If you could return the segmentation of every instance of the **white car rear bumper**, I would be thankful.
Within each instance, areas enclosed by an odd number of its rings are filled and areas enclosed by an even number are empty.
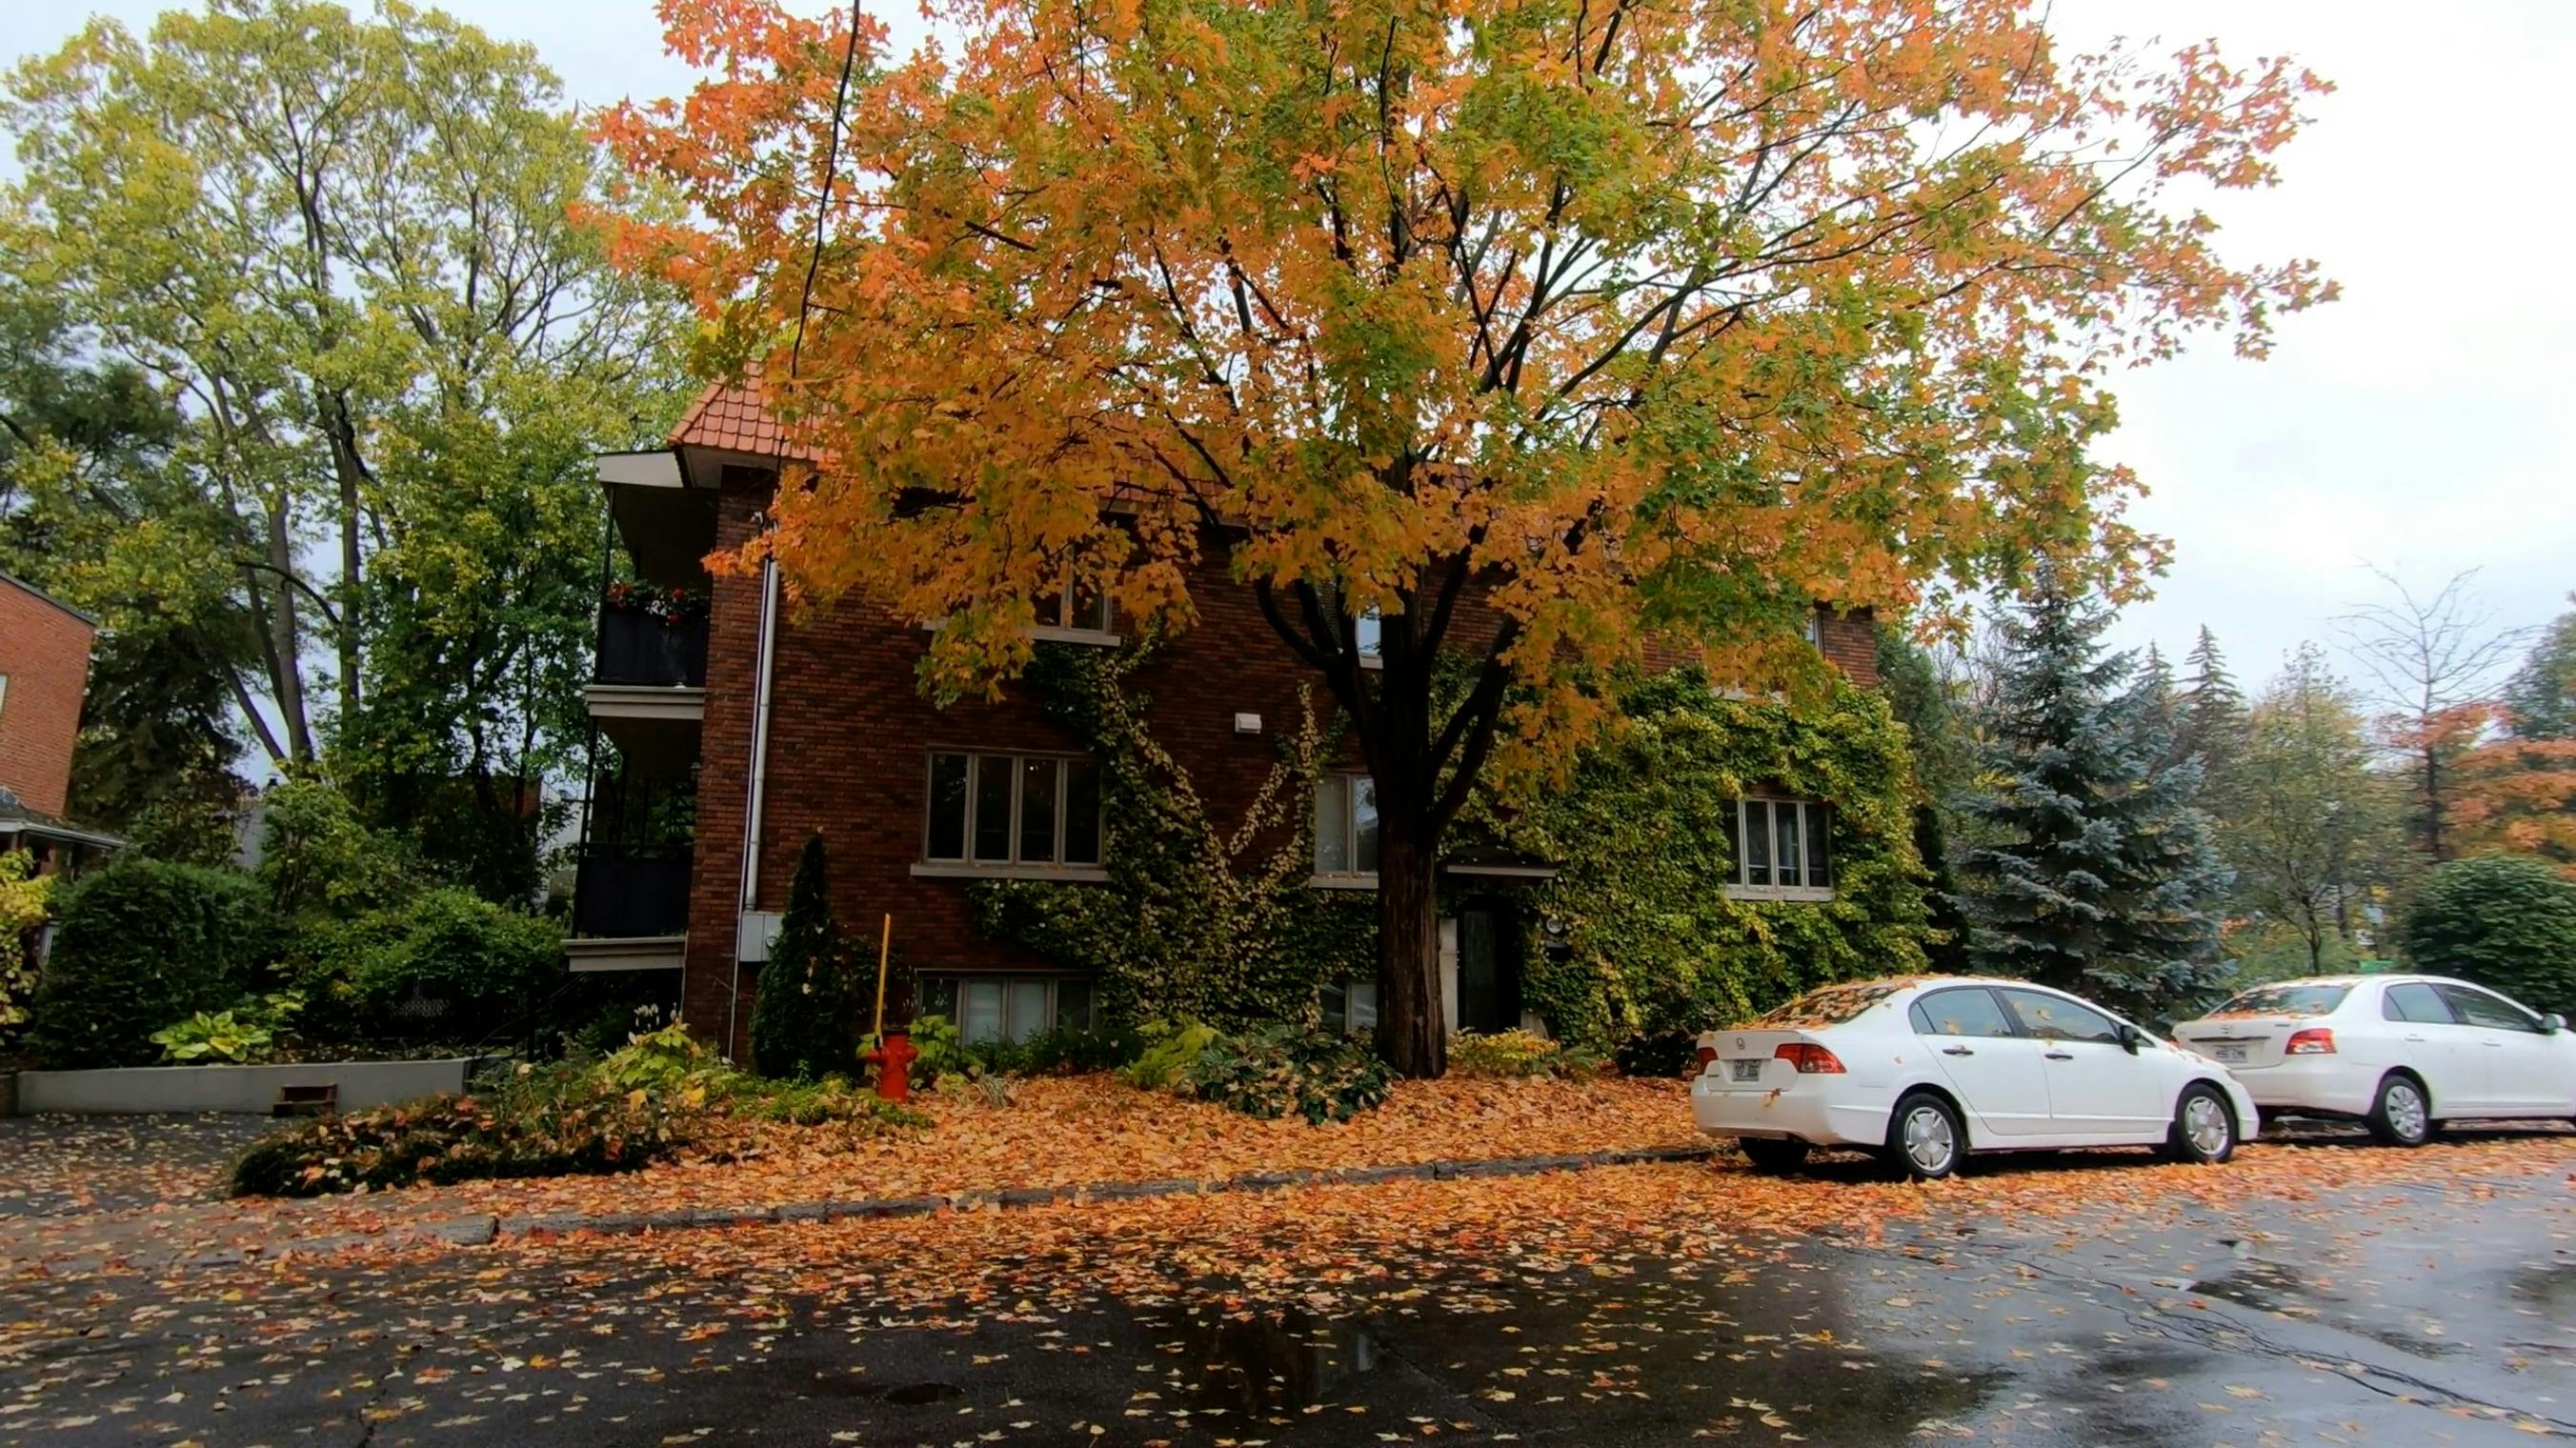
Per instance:
[[[1794,1138],[1817,1145],[1879,1147],[1887,1143],[1888,1107],[1863,1103],[1841,1104],[1829,1102],[1821,1093],[1788,1089],[1742,1089],[1704,1076],[1693,1079],[1691,1095],[1694,1119],[1701,1130],[1714,1136]]]
[[[2267,1110],[2307,1110],[2359,1117],[2374,1109],[2381,1070],[2340,1056],[2291,1057],[2273,1066],[2233,1071],[2234,1078],[2258,1106]]]

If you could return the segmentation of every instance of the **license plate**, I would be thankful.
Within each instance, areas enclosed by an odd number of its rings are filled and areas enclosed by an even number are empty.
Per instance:
[[[2242,1063],[2248,1059],[2248,1047],[2241,1044],[2214,1044],[2212,1051],[2213,1058],[2222,1063]]]
[[[1730,1060],[1731,1079],[1736,1082],[1750,1082],[1759,1080],[1764,1062],[1760,1057]]]

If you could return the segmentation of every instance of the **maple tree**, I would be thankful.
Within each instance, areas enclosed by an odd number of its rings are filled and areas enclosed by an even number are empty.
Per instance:
[[[2208,45],[2067,55],[2019,0],[1818,0],[1811,4],[1180,0],[957,0],[928,8],[943,39],[900,57],[871,16],[803,20],[760,0],[666,0],[669,44],[708,75],[688,98],[613,111],[602,132],[630,164],[678,183],[703,219],[628,226],[619,253],[691,287],[726,360],[754,361],[818,471],[791,481],[746,557],[775,556],[800,600],[857,594],[934,629],[923,678],[938,693],[990,692],[1030,659],[1034,601],[1073,580],[1160,626],[1192,620],[1191,565],[1218,553],[1351,720],[1379,796],[1380,1048],[1407,1073],[1443,1067],[1432,869],[1444,832],[1482,778],[1558,770],[1613,712],[1591,681],[1662,643],[1750,686],[1813,679],[1809,609],[1942,605],[2046,552],[2122,587],[2159,562],[2163,545],[2122,518],[2135,480],[2083,457],[2113,416],[2107,378],[2212,329],[2259,356],[2276,316],[2332,294],[2312,262],[2228,262],[2188,192],[2266,185],[2319,80],[2283,58],[2237,67]]]

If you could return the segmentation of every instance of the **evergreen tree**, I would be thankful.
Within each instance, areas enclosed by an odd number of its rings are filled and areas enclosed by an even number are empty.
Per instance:
[[[2224,796],[2229,771],[2242,752],[2249,716],[2244,695],[2228,670],[2212,630],[2203,624],[2185,661],[2191,678],[2175,697],[2175,755],[2179,760],[2196,756],[2203,762],[2203,798],[2212,802]]]
[[[750,1028],[755,1069],[773,1078],[807,1080],[854,1074],[856,1049],[852,989],[826,887],[825,849],[819,833],[807,839],[791,883],[787,908],[769,958],[761,972]]]
[[[2504,687],[2506,724],[2515,738],[2527,740],[2576,740],[2576,611],[2561,614],[2542,631],[2523,664]],[[2576,593],[2568,601],[2576,604]]]
[[[2110,618],[2051,569],[2004,631],[2005,649],[1988,736],[1983,789],[1964,802],[1963,814],[1983,826],[1994,843],[1963,851],[1957,863],[1973,956],[1980,969],[2089,994],[2146,1015],[2209,984],[2218,972],[2216,902],[2230,879],[2211,842],[2209,821],[2194,804],[2202,773],[2196,758],[2164,763],[2172,742],[2148,686],[2132,685],[2133,655],[2105,655],[2098,638]]]

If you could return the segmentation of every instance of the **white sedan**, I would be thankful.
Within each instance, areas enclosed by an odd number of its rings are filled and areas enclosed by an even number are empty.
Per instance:
[[[1751,1163],[1765,1170],[1793,1170],[1813,1147],[1858,1147],[1877,1151],[1917,1179],[1945,1178],[1971,1152],[2156,1144],[2183,1161],[2222,1162],[2256,1130],[2256,1105],[2224,1069],[2072,995],[2020,981],[1964,977],[1908,977],[1833,985],[1811,992],[1741,1027],[1707,1032],[1699,1038],[1700,1071],[1691,1089],[1695,1122],[1710,1135],[1735,1137]]]
[[[2290,980],[2249,988],[2209,1015],[2177,1026],[2177,1037],[2228,1066],[2264,1111],[2363,1120],[2382,1141],[2411,1146],[2425,1141],[2447,1119],[2576,1118],[2576,1038],[2558,1015],[2541,1016],[2494,992],[2459,980],[2420,975],[2357,975]]]

